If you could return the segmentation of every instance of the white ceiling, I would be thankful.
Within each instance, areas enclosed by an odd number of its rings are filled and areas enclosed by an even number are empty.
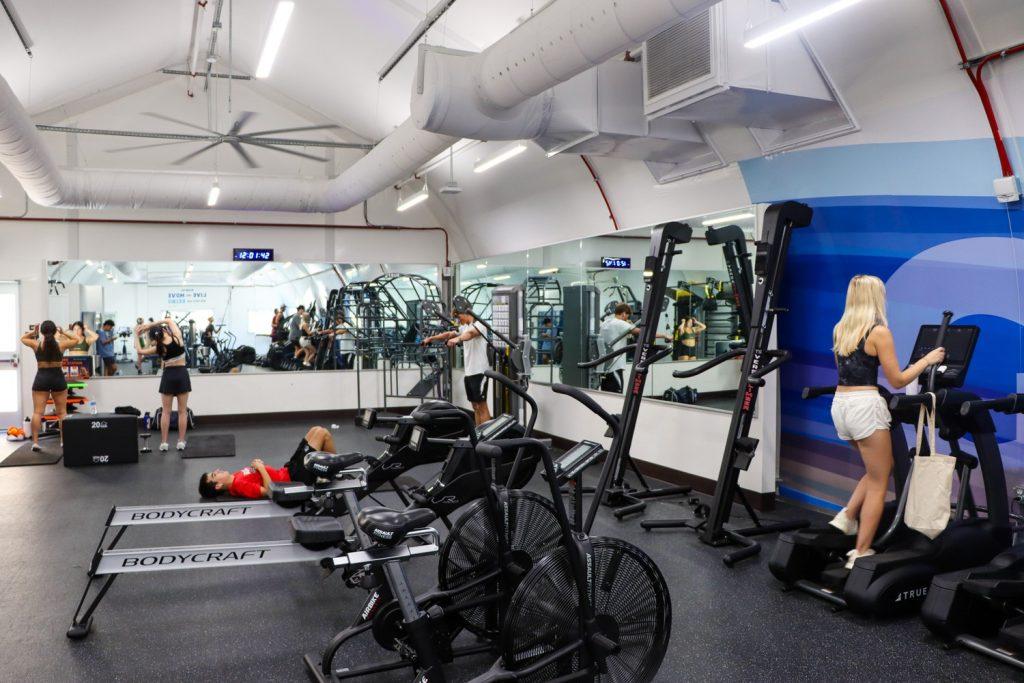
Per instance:
[[[182,68],[186,60],[194,2],[190,0],[44,0],[8,0],[21,18],[34,45],[31,59],[24,53],[5,17],[0,22],[0,71],[33,115],[140,78],[166,67]],[[382,84],[376,74],[437,0],[301,0],[297,4],[273,71],[264,84],[370,140],[380,139],[408,116],[410,91],[415,71],[416,49],[411,52]],[[458,49],[481,50],[500,38],[548,0],[458,0],[427,35],[428,42]],[[277,0],[224,0],[223,29],[218,44],[219,70],[227,69],[230,8],[234,8],[232,63],[235,70],[249,75],[255,68]],[[200,39],[204,56],[216,0],[209,0]]]

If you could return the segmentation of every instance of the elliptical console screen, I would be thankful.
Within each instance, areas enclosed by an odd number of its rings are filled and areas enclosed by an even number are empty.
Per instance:
[[[416,426],[411,432],[408,444],[412,451],[417,452],[420,450],[422,444],[425,431],[422,427]]]
[[[946,350],[946,357],[942,365],[948,369],[941,375],[941,386],[952,388],[962,387],[980,332],[980,327],[972,325],[951,325],[947,327],[943,345]],[[939,325],[922,325],[919,331],[909,364],[915,363],[936,347]]]

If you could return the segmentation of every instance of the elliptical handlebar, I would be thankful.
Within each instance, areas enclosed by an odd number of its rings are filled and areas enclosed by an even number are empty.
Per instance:
[[[618,434],[620,425],[618,419],[603,409],[594,399],[579,388],[560,383],[551,385],[552,392],[569,396],[575,399],[601,418],[607,424],[614,434]]]
[[[808,399],[812,399],[827,395],[831,395],[836,394],[837,386],[833,385],[828,386],[808,387],[804,387],[801,393],[801,398],[806,400]]]
[[[1024,394],[1012,394],[1005,397],[993,399],[970,401],[964,402],[960,408],[960,415],[965,416],[982,409],[986,409],[999,412],[1006,414],[1024,413]]]
[[[907,407],[927,404],[931,404],[931,398],[933,395],[930,391],[918,394],[911,395],[905,394],[900,394],[892,395],[888,403],[890,410],[896,410]]]
[[[677,370],[672,373],[673,378],[691,378],[727,361],[745,355],[746,351],[745,347],[735,349],[720,355],[691,370]]]
[[[952,319],[953,315],[953,311],[944,311],[936,339],[935,348],[939,348],[943,346],[948,327]],[[934,393],[936,376],[938,365],[934,364],[928,367],[927,390]]]

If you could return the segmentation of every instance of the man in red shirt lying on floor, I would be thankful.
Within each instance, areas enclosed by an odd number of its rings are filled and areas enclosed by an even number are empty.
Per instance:
[[[202,475],[199,484],[199,493],[204,498],[215,498],[221,495],[228,495],[241,498],[260,499],[269,497],[270,482],[301,482],[311,486],[315,483],[316,475],[306,470],[304,462],[305,456],[313,451],[336,453],[333,440],[329,431],[323,427],[315,426],[308,431],[287,463],[280,468],[266,466],[261,459],[254,459],[250,466],[233,473],[223,469],[217,469]]]

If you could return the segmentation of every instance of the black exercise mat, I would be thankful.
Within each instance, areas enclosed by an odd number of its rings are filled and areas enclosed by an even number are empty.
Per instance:
[[[231,434],[221,434],[205,435],[191,435],[187,440],[186,450],[180,452],[182,458],[231,457],[235,457],[235,436]],[[174,448],[174,442],[169,445]]]
[[[55,439],[52,443],[45,442],[41,443],[42,450],[38,452],[31,451],[31,441],[27,441],[1,462],[0,467],[9,467],[43,465],[52,465],[58,463],[62,457],[62,450]]]

